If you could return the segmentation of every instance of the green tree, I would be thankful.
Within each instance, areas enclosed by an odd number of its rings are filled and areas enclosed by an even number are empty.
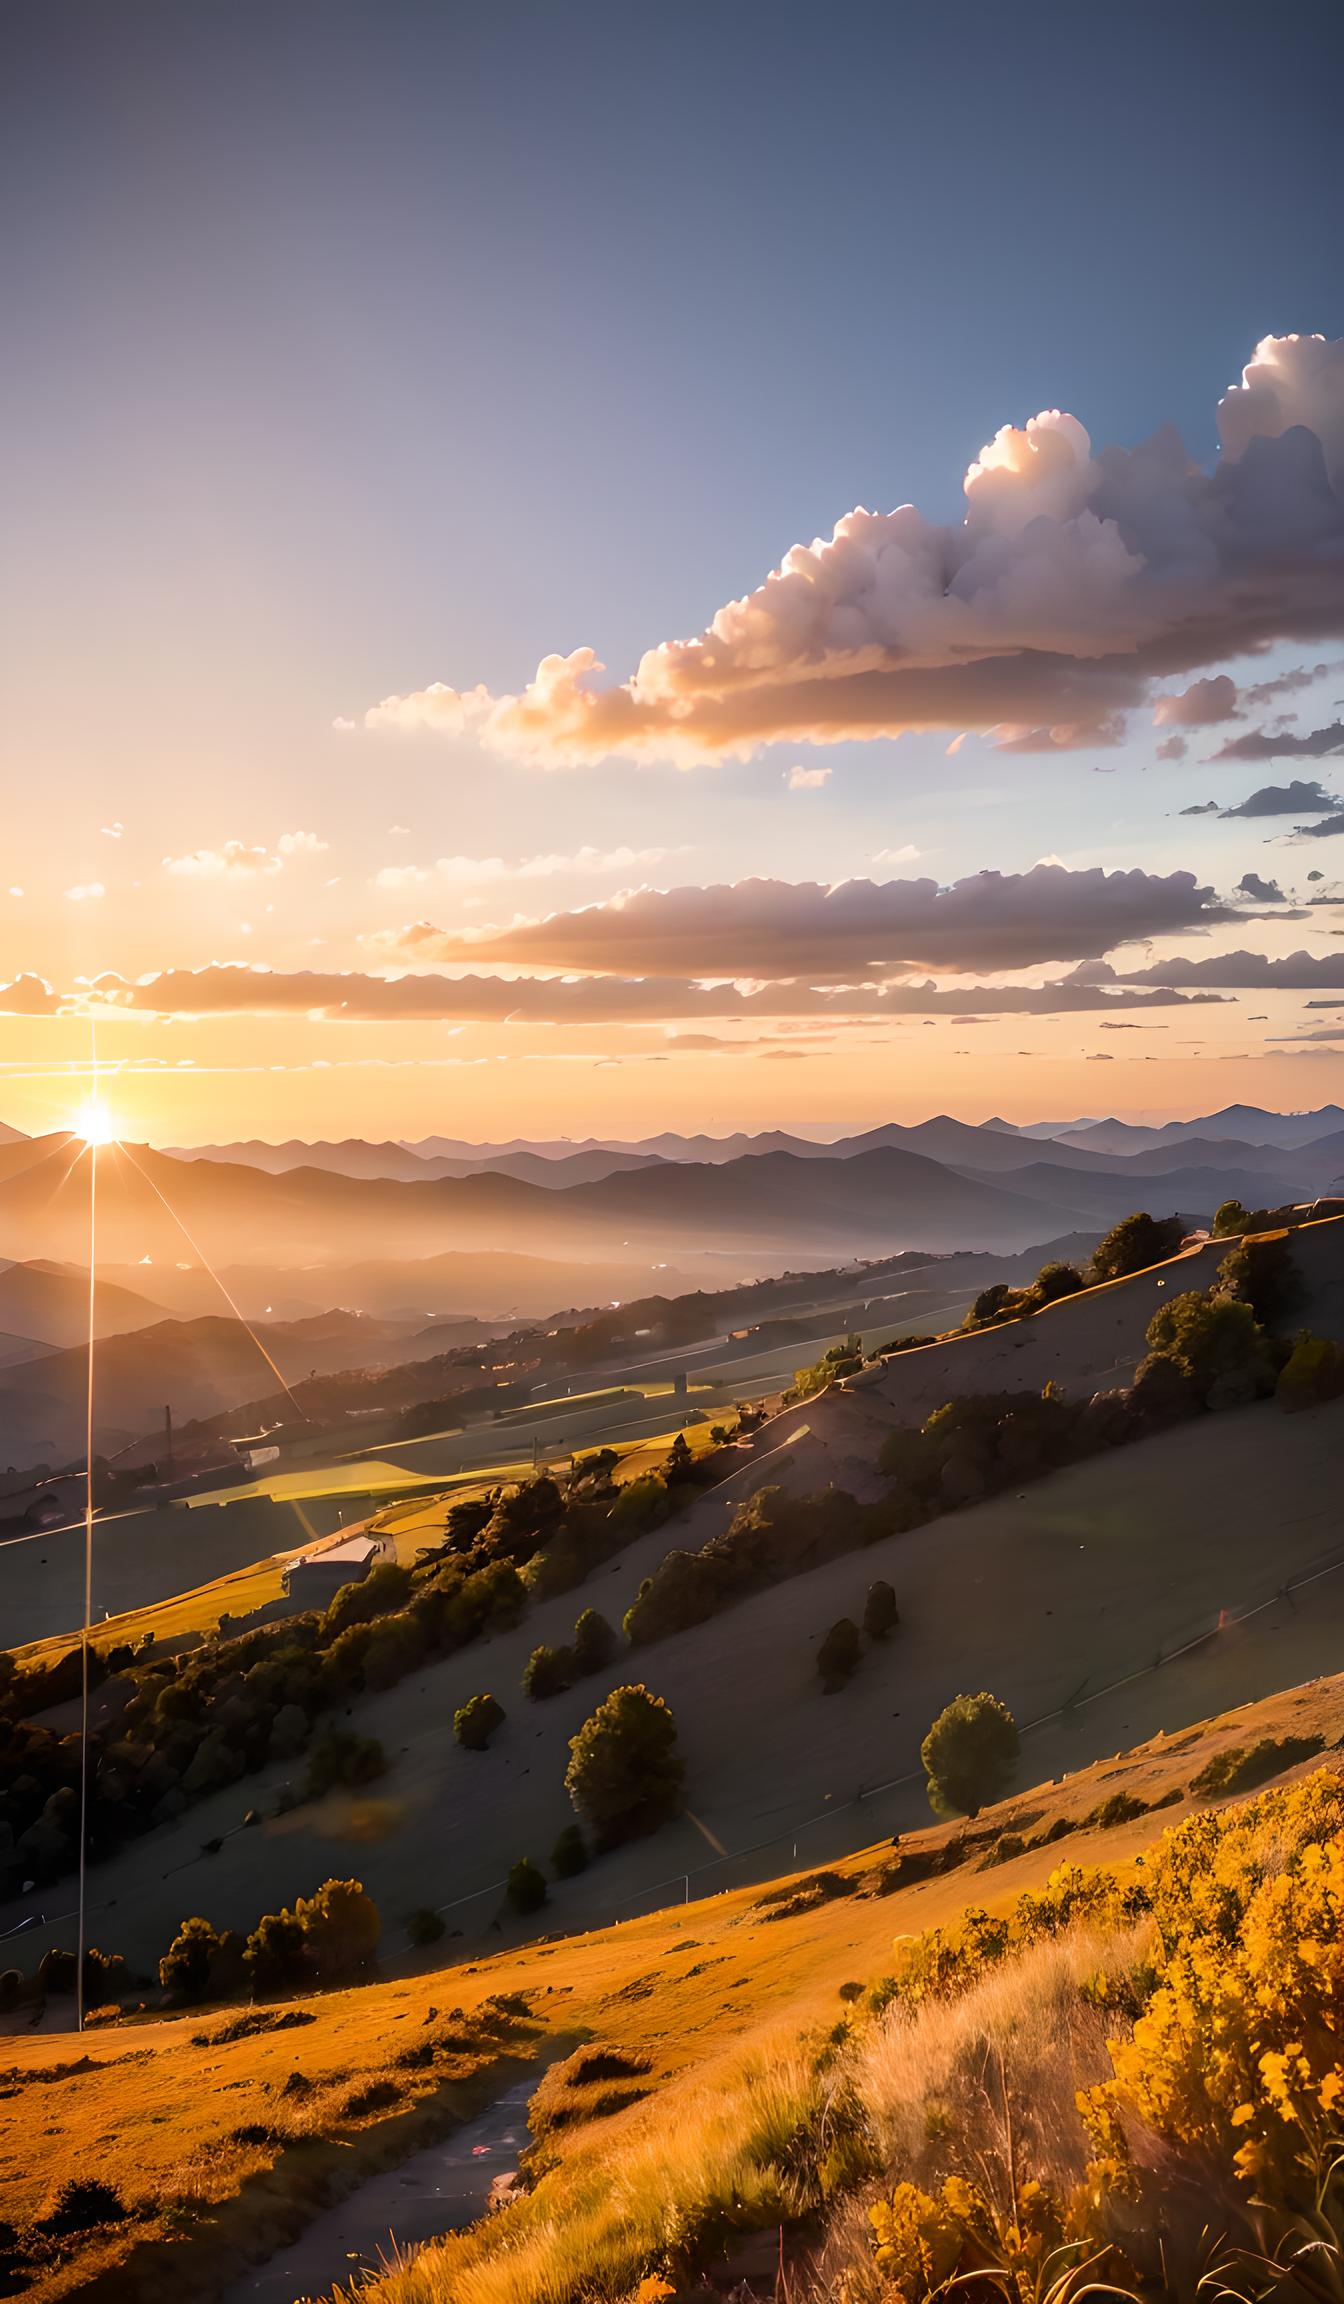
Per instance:
[[[576,1661],[573,1649],[566,1647],[557,1649],[542,1643],[533,1650],[524,1669],[522,1680],[523,1693],[531,1700],[541,1701],[563,1692],[571,1686],[576,1673]]]
[[[296,1912],[304,1938],[304,1964],[324,1986],[337,1983],[370,1967],[376,1954],[381,1931],[379,1910],[360,1882],[329,1880],[310,1898],[298,1898]]]
[[[1094,1251],[1087,1271],[1091,1282],[1103,1282],[1131,1275],[1170,1258],[1179,1246],[1182,1236],[1182,1225],[1178,1216],[1156,1219],[1142,1210],[1124,1218],[1107,1233]]]
[[[582,1612],[575,1623],[572,1650],[575,1673],[581,1678],[606,1669],[617,1656],[619,1645],[618,1636],[610,1623],[596,1610],[590,1607]]]
[[[993,1694],[984,1692],[974,1695],[960,1694],[941,1713],[923,1740],[920,1757],[926,1772],[928,1799],[935,1813],[975,1815],[1007,1791],[1019,1751],[1018,1732],[1011,1713]]]
[[[1280,1325],[1298,1302],[1301,1292],[1301,1277],[1290,1249],[1286,1232],[1276,1231],[1266,1235],[1241,1239],[1219,1263],[1214,1293],[1249,1306],[1259,1324],[1272,1329]]]
[[[506,1891],[509,1904],[516,1913],[523,1915],[533,1913],[546,1903],[548,1894],[546,1879],[540,1868],[525,1856],[515,1862],[508,1874]]]
[[[885,1581],[876,1580],[870,1586],[866,1597],[862,1621],[864,1632],[871,1638],[884,1638],[899,1622],[899,1612],[893,1587]]]
[[[829,1694],[847,1682],[860,1660],[861,1646],[858,1628],[849,1618],[843,1618],[834,1623],[822,1639],[817,1652],[817,1669]]]
[[[464,1749],[475,1751],[485,1750],[506,1716],[503,1708],[492,1694],[482,1693],[472,1697],[454,1713],[453,1730],[455,1738]]]
[[[640,1684],[613,1690],[570,1742],[571,1757],[564,1782],[580,1819],[589,1827],[600,1849],[653,1830],[681,1811],[685,1769],[678,1752],[675,1722],[667,1703]]]
[[[581,1830],[576,1823],[565,1827],[557,1837],[551,1853],[551,1868],[558,1880],[573,1877],[586,1869],[589,1861],[588,1852]]]
[[[1205,1405],[1214,1409],[1242,1405],[1272,1388],[1275,1373],[1272,1355],[1249,1304],[1193,1291],[1176,1296],[1164,1304],[1149,1324],[1146,1339],[1152,1353],[1169,1359],[1192,1381]]]
[[[1238,1198],[1230,1198],[1220,1205],[1214,1216],[1212,1230],[1214,1237],[1221,1238],[1237,1235],[1244,1232],[1250,1220],[1248,1212]]]
[[[209,1921],[197,1916],[183,1920],[166,1954],[158,1962],[159,1983],[175,2003],[185,2005],[227,1997],[240,1989],[245,1977],[243,1936],[233,1930],[217,1931]]]
[[[1082,1274],[1071,1264],[1056,1260],[1043,1266],[1028,1293],[1035,1306],[1039,1308],[1061,1300],[1082,1290],[1085,1284]]]

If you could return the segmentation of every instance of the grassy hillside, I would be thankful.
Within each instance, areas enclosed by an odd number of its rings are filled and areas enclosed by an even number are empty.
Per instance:
[[[526,2056],[537,2070],[585,2042],[613,2050],[629,2069],[618,2085],[585,2083],[572,2062],[544,2079],[535,2115],[537,2188],[498,2218],[390,2279],[379,2304],[553,2304],[577,2294],[630,2297],[640,2276],[670,2269],[689,2296],[688,2266],[749,2270],[752,2228],[765,2228],[771,2277],[782,2224],[804,2208],[803,2239],[819,2240],[824,2197],[797,2114],[837,2051],[856,2060],[880,2046],[862,2006],[847,1995],[899,1970],[911,1940],[956,1927],[969,1904],[1004,1914],[1060,1864],[1124,1866],[1192,1812],[1189,1787],[1212,1758],[1269,1739],[1337,1740],[1344,1725],[1344,1680],[1330,1679],[1144,1745],[1004,1801],[973,1824],[927,1825],[827,1866],[582,1934],[509,1945],[449,1967],[424,1954],[419,1974],[284,2005],[288,2029],[232,2029],[228,2012],[171,2015],[94,2029],[76,2055],[68,2035],[14,2023],[0,2050],[0,2173],[7,2215],[25,2232],[51,2212],[65,2183],[96,2168],[130,2215],[61,2240],[37,2238],[22,2290],[36,2304],[77,2293],[118,2304],[215,2296],[228,2276],[297,2233],[323,2200],[354,2189],[371,2168],[392,2163],[508,2085]],[[832,2172],[831,2199],[891,2192],[887,2172],[854,2155]],[[772,2132],[805,2180],[790,2205],[770,2164]],[[554,1925],[571,1925],[567,1889],[554,1890]],[[1041,1843],[1014,1855],[1012,1836]]]

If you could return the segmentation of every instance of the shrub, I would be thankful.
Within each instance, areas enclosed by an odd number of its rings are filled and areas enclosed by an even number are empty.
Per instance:
[[[1204,1405],[1215,1409],[1242,1405],[1273,1388],[1274,1362],[1251,1307],[1246,1303],[1193,1291],[1175,1296],[1154,1315],[1146,1334],[1151,1353],[1170,1359],[1179,1371],[1190,1379]]]
[[[504,1710],[492,1694],[482,1693],[472,1697],[454,1713],[453,1732],[456,1740],[464,1749],[478,1751],[485,1750],[506,1716]]]
[[[861,1646],[859,1631],[851,1619],[845,1618],[837,1621],[824,1636],[817,1651],[817,1668],[827,1692],[834,1692],[848,1680],[860,1660]]]
[[[540,1701],[565,1691],[571,1686],[576,1673],[574,1651],[568,1647],[557,1649],[541,1643],[532,1651],[522,1677],[523,1692],[530,1699]]]
[[[893,1586],[882,1580],[876,1580],[870,1586],[866,1597],[862,1621],[863,1631],[872,1639],[883,1638],[899,1624],[900,1619]]]
[[[1300,1297],[1302,1283],[1298,1269],[1290,1250],[1286,1233],[1278,1232],[1269,1235],[1242,1239],[1219,1263],[1214,1293],[1249,1307],[1255,1319],[1264,1327],[1273,1328],[1282,1323]]]
[[[1304,1737],[1262,1738],[1250,1747],[1232,1747],[1214,1755],[1191,1783],[1190,1794],[1203,1799],[1219,1798],[1256,1787],[1320,1751],[1323,1741],[1318,1735]]]
[[[548,1891],[545,1877],[541,1869],[525,1856],[515,1862],[508,1873],[506,1893],[510,1906],[518,1915],[527,1915],[541,1908],[547,1901]]]
[[[964,1813],[973,1817],[984,1806],[1000,1798],[1010,1783],[1019,1748],[1018,1732],[1010,1711],[988,1691],[973,1695],[959,1695],[939,1715],[920,1746],[930,1805],[937,1814]]]
[[[349,1583],[340,1587],[325,1610],[322,1620],[325,1646],[349,1626],[366,1623],[404,1605],[411,1591],[412,1577],[409,1569],[394,1562],[385,1561],[374,1567],[362,1581]]]
[[[558,1880],[576,1876],[587,1868],[589,1860],[588,1852],[581,1830],[577,1824],[571,1824],[563,1829],[555,1841],[551,1855],[551,1868]]]
[[[1126,1277],[1170,1258],[1180,1246],[1182,1226],[1178,1216],[1156,1219],[1146,1212],[1137,1212],[1120,1221],[1107,1233],[1094,1251],[1088,1269],[1088,1279],[1095,1283]]]
[[[685,1771],[677,1750],[675,1721],[667,1704],[641,1684],[617,1689],[606,1698],[571,1741],[565,1784],[580,1819],[589,1826],[600,1849],[653,1830],[681,1810]]]
[[[407,1932],[413,1946],[424,1947],[439,1941],[446,1932],[446,1922],[434,1908],[420,1907],[410,1914],[407,1921]]]
[[[1285,1411],[1294,1412],[1344,1396],[1344,1344],[1303,1331],[1298,1337],[1277,1381],[1276,1398]]]
[[[839,1489],[799,1498],[774,1485],[762,1488],[737,1510],[728,1528],[694,1553],[671,1549],[652,1575],[644,1580],[623,1622],[631,1643],[642,1644],[699,1623],[748,1594],[842,1554],[862,1539],[861,1515],[854,1498]]]
[[[813,1364],[796,1370],[791,1396],[798,1399],[810,1397],[840,1379],[854,1373],[863,1366],[863,1353],[860,1336],[852,1335],[830,1348]]]
[[[619,1645],[618,1637],[613,1627],[599,1612],[590,1607],[584,1610],[576,1621],[571,1651],[577,1676],[585,1677],[605,1670],[616,1657]]]
[[[1230,1198],[1220,1205],[1213,1218],[1212,1231],[1214,1238],[1224,1238],[1242,1234],[1249,1224],[1248,1212],[1238,1198]]]
[[[183,1920],[166,1954],[158,1962],[159,1983],[176,2005],[192,2005],[206,2000],[226,1998],[240,1989],[245,1979],[245,1940],[237,1931],[217,1931],[207,1919],[197,1916]]]
[[[0,1973],[0,2012],[10,2012],[18,2003],[22,1994],[24,1980],[21,1972],[15,1969],[8,1969]]]
[[[63,2184],[51,2209],[39,2221],[39,2229],[54,2237],[72,2236],[124,2221],[129,2213],[116,2189],[98,2178],[73,2178]]]
[[[255,1989],[264,1992],[296,1988],[310,1981],[325,1985],[342,1982],[371,1966],[380,1937],[380,1919],[376,1905],[359,1882],[329,1880],[310,1898],[298,1898],[294,1909],[264,1916],[247,1941],[244,1958]]]
[[[334,1730],[313,1746],[309,1754],[306,1785],[307,1797],[318,1797],[335,1786],[355,1787],[373,1781],[387,1771],[387,1762],[383,1746],[378,1739]]]

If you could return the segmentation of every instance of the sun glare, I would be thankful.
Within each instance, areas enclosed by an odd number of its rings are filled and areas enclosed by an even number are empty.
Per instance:
[[[117,1140],[117,1128],[113,1114],[99,1098],[91,1097],[80,1106],[75,1117],[75,1132],[88,1146],[95,1147],[111,1144]]]

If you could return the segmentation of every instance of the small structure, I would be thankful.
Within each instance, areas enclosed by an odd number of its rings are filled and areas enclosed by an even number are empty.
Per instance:
[[[363,1580],[386,1550],[383,1539],[359,1532],[325,1549],[306,1554],[288,1563],[283,1572],[282,1581],[286,1596],[304,1607],[324,1608],[344,1585]]]

